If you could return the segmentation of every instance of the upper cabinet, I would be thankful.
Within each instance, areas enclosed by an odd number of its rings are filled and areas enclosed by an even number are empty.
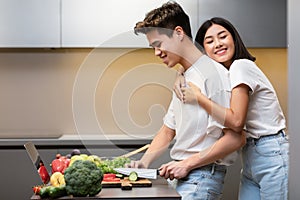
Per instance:
[[[226,18],[234,25],[240,34],[244,42],[247,47],[287,47],[287,0],[216,0],[198,0],[199,2],[198,10],[199,16],[199,26],[207,19],[217,16]]]
[[[13,47],[60,47],[60,0],[0,0],[0,47],[12,48]]]
[[[65,48],[74,47],[148,47],[147,41],[144,35],[137,36],[133,33],[133,29],[136,23],[144,18],[145,14],[152,9],[157,7],[169,0],[54,0],[0,0],[0,47],[10,48],[17,47],[61,47]],[[201,24],[206,20],[215,16],[219,16],[224,17],[233,23],[241,35],[247,47],[287,47],[287,37],[287,0],[225,0],[177,0],[190,17],[191,21],[193,37]]]
[[[144,36],[137,36],[133,33],[133,29],[136,23],[144,18],[146,13],[152,9],[157,7],[168,0],[155,0],[94,0],[62,0],[62,47],[147,47],[148,45]],[[178,1],[189,14],[193,16],[197,16],[197,1],[186,1],[182,0]],[[197,18],[194,18],[193,25],[197,26]]]

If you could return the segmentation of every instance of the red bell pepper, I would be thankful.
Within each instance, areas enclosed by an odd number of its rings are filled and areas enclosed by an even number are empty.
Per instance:
[[[38,172],[44,184],[48,183],[50,179],[50,177],[45,166],[44,165],[40,165],[39,170],[38,168]]]
[[[57,154],[56,157],[57,158],[53,160],[51,164],[52,170],[52,175],[55,172],[61,172],[63,175],[65,170],[69,165],[70,161],[70,159],[64,156],[60,156],[60,154]]]
[[[116,178],[116,174],[110,173],[106,173],[108,174],[104,174],[103,177],[103,181],[108,182],[120,182],[120,178]]]

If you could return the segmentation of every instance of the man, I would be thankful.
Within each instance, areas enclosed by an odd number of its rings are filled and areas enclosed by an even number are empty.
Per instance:
[[[146,168],[168,148],[171,142],[175,139],[175,142],[170,152],[172,161],[160,167],[160,175],[166,178],[178,180],[176,188],[183,199],[219,199],[222,193],[224,180],[226,172],[226,166],[232,164],[235,159],[237,149],[244,145],[245,139],[242,134],[238,134],[228,129],[224,129],[224,137],[222,132],[223,126],[212,119],[203,108],[198,105],[196,98],[194,104],[183,104],[173,93],[173,97],[166,115],[165,116],[163,125],[154,138],[149,148],[140,160],[132,162],[130,167],[142,167]],[[191,40],[191,31],[189,18],[179,4],[172,2],[168,2],[160,7],[149,12],[143,21],[137,23],[135,27],[136,34],[141,33],[145,34],[150,45],[154,50],[156,56],[160,57],[169,68],[173,68],[176,64],[180,64],[184,68],[186,80],[193,83],[199,87],[204,94],[221,104],[228,107],[230,96],[225,91],[231,87],[227,78],[228,73],[224,67],[201,53]],[[188,95],[193,95],[192,90],[187,90]],[[230,154],[226,159],[221,159]]]

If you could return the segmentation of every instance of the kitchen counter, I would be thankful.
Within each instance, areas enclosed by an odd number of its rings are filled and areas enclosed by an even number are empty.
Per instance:
[[[16,148],[24,148],[23,145],[29,141],[33,142],[36,146],[41,147],[65,147],[70,146],[74,147],[85,146],[113,146],[117,145],[124,146],[140,146],[151,142],[152,138],[148,138],[144,136],[138,138],[129,136],[123,134],[107,135],[85,135],[71,134],[69,135],[59,135],[56,137],[46,137],[45,135],[33,137],[15,138],[8,138],[10,137],[2,138],[0,136],[0,148],[4,149],[9,148],[9,149]]]
[[[84,197],[86,198],[78,197],[67,197],[69,196],[58,198],[61,199],[69,200],[84,199],[106,199],[113,200],[128,199],[143,200],[141,199],[155,200],[159,199],[164,200],[179,200],[181,199],[180,195],[176,192],[177,191],[170,186],[169,186],[166,180],[160,177],[156,180],[152,180],[152,187],[133,187],[132,190],[122,190],[119,188],[103,188],[102,190],[97,196],[93,197]],[[33,195],[30,199],[39,199],[41,198],[37,195]]]
[[[2,177],[4,181],[0,182],[0,188],[4,188],[1,192],[0,199],[22,199],[26,198],[29,199],[32,195],[32,186],[40,184],[40,179],[37,172],[32,163],[24,147],[24,144],[29,141],[33,142],[37,148],[48,170],[51,171],[50,163],[51,163],[57,153],[64,155],[68,154],[75,148],[80,149],[81,153],[94,154],[103,157],[110,157],[122,155],[141,147],[150,143],[151,139],[143,138],[134,138],[122,135],[110,135],[107,137],[92,135],[86,135],[83,137],[79,137],[79,135],[68,135],[64,135],[58,138],[45,138],[47,137],[39,138],[0,138],[0,158],[3,162],[1,163],[0,170],[4,172]],[[159,159],[152,163],[152,168],[157,168],[163,163],[171,161],[168,150]],[[134,155],[132,159],[139,159],[144,152]],[[157,193],[162,192],[161,189],[157,189],[151,188],[152,193]],[[11,193],[10,188],[18,188],[18,193]],[[132,192],[138,192],[141,190],[132,190]],[[22,166],[20,169],[20,162]]]

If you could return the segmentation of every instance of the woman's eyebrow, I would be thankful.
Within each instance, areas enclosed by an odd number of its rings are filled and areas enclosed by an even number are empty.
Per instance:
[[[216,35],[219,35],[226,32],[225,30],[221,31]]]
[[[218,36],[221,35],[221,34],[226,32],[227,31],[223,30],[218,33],[217,34]],[[203,39],[208,39],[214,37],[210,35],[208,36],[207,36]]]

